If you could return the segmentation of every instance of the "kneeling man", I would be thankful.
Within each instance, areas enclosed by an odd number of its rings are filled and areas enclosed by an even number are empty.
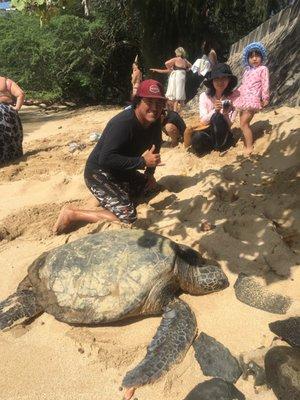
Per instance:
[[[109,121],[101,137],[87,160],[84,175],[86,185],[98,201],[101,208],[95,209],[77,209],[66,206],[62,209],[53,229],[54,233],[61,233],[74,221],[95,222],[102,220],[119,220],[126,223],[133,223],[137,218],[136,214],[135,201],[138,197],[152,190],[157,186],[154,176],[155,167],[160,164],[161,130],[161,114],[166,101],[162,85],[154,80],[146,80],[141,83],[133,100],[133,108],[125,110],[114,117]],[[144,173],[137,171],[145,169]]]

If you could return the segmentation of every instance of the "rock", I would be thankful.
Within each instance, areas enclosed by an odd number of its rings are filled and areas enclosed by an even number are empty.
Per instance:
[[[96,142],[100,139],[101,135],[101,132],[94,132],[90,134],[89,138],[91,142]]]
[[[270,323],[269,326],[270,330],[285,341],[292,346],[300,347],[300,317],[292,317],[290,318],[285,320],[277,321]]]
[[[204,232],[206,232],[212,230],[216,227],[215,225],[205,220],[205,221],[202,222],[200,226],[200,230]]]
[[[230,351],[215,339],[212,337],[202,332],[199,336],[195,341],[193,345],[195,350],[195,357],[200,365],[204,375],[209,376],[220,378],[226,381],[231,383],[236,382],[241,375],[242,371],[237,360],[231,355]]]
[[[83,143],[72,142],[68,144],[68,148],[69,152],[73,153],[74,152],[77,150],[82,150],[87,146]]]
[[[240,354],[239,359],[239,363],[243,372],[243,380],[247,380],[250,375],[252,375],[254,379],[254,386],[261,386],[266,384],[266,379],[264,367],[264,362],[265,354],[270,349],[263,346],[262,347]]]
[[[267,381],[268,383],[279,400],[300,400],[300,349],[288,347],[289,346],[277,346],[268,351],[265,357],[265,369]]]
[[[218,378],[214,378],[199,384],[186,396],[184,400],[245,400],[245,396],[232,384],[224,381]]]
[[[69,101],[64,102],[65,105],[69,107],[75,107],[76,105],[76,103]]]

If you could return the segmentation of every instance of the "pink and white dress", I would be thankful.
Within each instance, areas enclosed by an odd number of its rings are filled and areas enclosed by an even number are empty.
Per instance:
[[[239,110],[249,110],[257,112],[262,109],[261,100],[269,100],[269,72],[266,66],[261,65],[257,67],[246,67],[242,80],[241,86],[235,91],[240,94],[234,102],[234,106]]]

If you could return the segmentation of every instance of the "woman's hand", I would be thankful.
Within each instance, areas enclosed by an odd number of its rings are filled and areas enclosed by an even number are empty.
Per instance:
[[[222,108],[222,105],[221,100],[215,100],[214,107],[216,112],[220,112]]]
[[[261,103],[262,107],[266,107],[269,103],[269,101],[267,100],[261,100]]]

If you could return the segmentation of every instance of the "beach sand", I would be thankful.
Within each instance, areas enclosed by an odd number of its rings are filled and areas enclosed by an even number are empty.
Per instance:
[[[139,221],[134,225],[167,236],[177,242],[189,245],[209,259],[216,260],[228,276],[231,286],[224,291],[201,297],[181,296],[194,310],[198,323],[198,331],[212,336],[228,348],[234,356],[251,351],[261,346],[270,346],[274,337],[268,327],[268,322],[286,318],[249,307],[235,299],[233,285],[240,271],[256,276],[274,292],[288,295],[299,302],[300,296],[299,207],[299,130],[299,108],[283,107],[255,115],[253,126],[256,139],[254,155],[248,159],[243,157],[241,140],[224,154],[214,152],[199,159],[180,145],[175,149],[164,143],[162,150],[162,160],[165,165],[157,168],[156,177],[164,189],[147,203],[138,206]],[[84,162],[94,146],[89,137],[92,132],[101,132],[110,118],[121,110],[115,108],[98,106],[72,111],[47,112],[36,107],[24,107],[21,113],[25,131],[24,146],[25,154],[22,160],[0,169],[0,271],[0,301],[14,292],[18,284],[25,276],[29,264],[44,251],[86,235],[105,229],[119,229],[119,224],[105,223],[89,224],[59,236],[53,236],[51,230],[61,207],[68,202],[83,206],[90,196],[83,179]],[[61,399],[104,400],[121,399],[123,393],[119,390],[124,373],[141,360],[160,322],[159,317],[102,327],[73,327],[57,321],[51,316],[45,313],[28,325],[16,327],[0,334],[0,399],[57,400]],[[136,395],[139,400],[157,399],[184,400],[196,385],[210,378],[203,375],[191,347],[182,363],[176,366],[155,384],[138,389]],[[253,378],[239,379],[235,386],[250,400],[274,400],[274,394],[265,388],[254,391]],[[73,141],[86,146],[82,149],[70,153],[68,144]],[[201,225],[206,221],[213,225],[213,230],[201,231]]]

